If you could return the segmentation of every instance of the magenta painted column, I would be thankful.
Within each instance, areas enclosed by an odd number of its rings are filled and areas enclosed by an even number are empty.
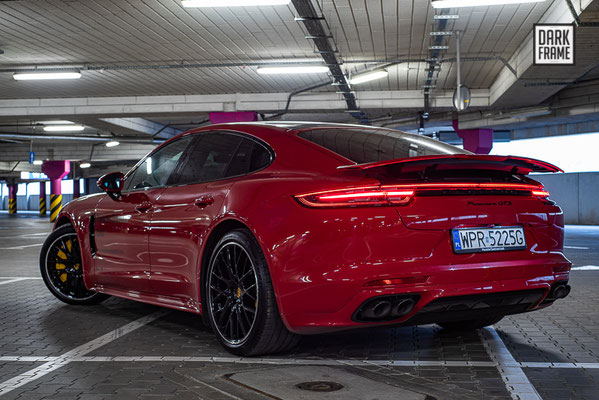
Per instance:
[[[79,198],[80,196],[80,180],[78,179],[73,179],[73,199]]]
[[[40,186],[39,193],[39,208],[40,216],[45,217],[47,213],[46,200],[46,181],[41,181],[43,182],[39,182]]]
[[[9,214],[16,214],[17,212],[17,199],[18,183],[14,182],[12,183],[8,183],[7,181],[7,186],[9,191],[8,206]]]
[[[257,121],[257,112],[210,112],[209,117],[211,123],[216,124],[220,123],[237,122],[248,122]]]
[[[42,165],[42,172],[47,175],[50,180],[51,193],[50,196],[50,221],[54,223],[62,206],[61,181],[70,171],[70,161],[45,161]]]
[[[464,149],[479,154],[489,154],[493,146],[493,129],[476,129],[460,130],[458,127],[458,120],[453,120],[452,124],[455,131],[462,140]]]

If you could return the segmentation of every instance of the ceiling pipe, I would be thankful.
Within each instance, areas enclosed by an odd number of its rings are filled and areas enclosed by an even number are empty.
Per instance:
[[[328,81],[318,84],[302,89],[293,92],[289,94],[284,111],[278,113],[273,115],[266,118],[263,119],[265,120],[270,120],[283,115],[287,114],[289,109],[292,98],[296,95],[329,85],[333,82],[329,81]]]
[[[78,68],[84,71],[117,71],[140,70],[155,70],[217,68],[238,67],[273,65],[296,65],[298,61],[294,62],[270,61],[266,60],[264,61],[257,61],[226,63],[186,63],[154,65],[139,64],[129,65],[96,65],[78,66]],[[430,57],[424,57],[420,58],[402,58],[368,59],[342,60],[338,64],[396,64],[412,62],[427,63],[431,61]],[[67,70],[72,70],[74,66],[25,66],[0,69],[0,73],[41,72],[59,72]],[[515,69],[502,56],[487,56],[483,57],[462,57],[462,62],[489,61],[497,60],[502,62],[513,74],[517,76]],[[434,61],[437,63],[454,62],[456,58],[441,58]],[[301,63],[310,64],[315,63],[322,64],[322,61],[307,60]]]
[[[71,136],[49,135],[36,135],[22,134],[0,133],[0,139],[34,140],[56,140],[75,141],[98,142],[108,142],[114,140],[114,137],[104,137],[82,136]],[[166,139],[152,139],[154,140],[140,139],[122,138],[118,137],[119,142],[124,143],[151,144],[158,144],[163,143]]]

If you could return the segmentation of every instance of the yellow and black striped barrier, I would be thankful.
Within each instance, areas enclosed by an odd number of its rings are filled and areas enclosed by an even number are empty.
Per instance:
[[[14,198],[9,198],[8,200],[8,204],[9,214],[16,214],[17,212],[17,200]]]
[[[40,216],[45,216],[47,212],[46,205],[46,200],[45,196],[39,198],[39,208]]]
[[[58,195],[52,194],[50,196],[50,221],[53,222],[56,220],[59,213],[62,207],[62,195]]]

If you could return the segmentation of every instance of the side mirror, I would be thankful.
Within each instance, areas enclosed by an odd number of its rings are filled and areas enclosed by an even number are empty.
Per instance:
[[[105,192],[114,200],[118,199],[121,195],[121,191],[124,185],[124,177],[123,173],[119,172],[113,172],[104,175],[98,179],[97,184],[100,190]]]

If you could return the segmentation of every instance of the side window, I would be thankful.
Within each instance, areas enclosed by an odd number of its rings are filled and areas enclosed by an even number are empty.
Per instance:
[[[249,173],[267,166],[271,161],[271,154],[264,146],[254,141],[235,134],[220,132],[199,134],[197,140],[181,166],[176,176],[171,183],[179,185],[206,182]]]
[[[229,177],[246,174],[260,169],[268,165],[271,160],[271,156],[268,150],[263,146],[255,141],[243,138],[239,147],[225,173],[225,177]]]
[[[186,157],[184,163],[179,170],[178,175],[172,183],[180,185],[185,184],[197,183],[222,179],[233,157],[237,151],[242,140],[241,136],[215,132],[211,133],[199,134],[196,142],[191,150]]]
[[[144,162],[137,167],[133,173],[128,176],[125,182],[124,191],[163,186],[166,184],[177,164],[193,138],[191,134],[173,142],[168,144],[150,156],[146,158]]]

